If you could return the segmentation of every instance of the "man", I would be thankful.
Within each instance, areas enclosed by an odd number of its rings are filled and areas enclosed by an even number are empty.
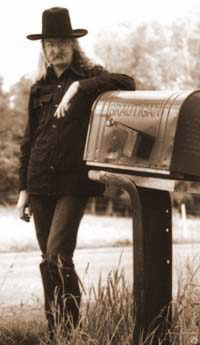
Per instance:
[[[133,79],[125,75],[109,73],[100,66],[93,65],[80,49],[77,39],[87,34],[87,29],[72,29],[68,9],[55,7],[44,11],[42,18],[42,34],[27,35],[30,40],[42,40],[42,71],[40,79],[31,87],[29,106],[28,122],[21,147],[20,170],[19,168],[20,193],[17,207],[21,220],[29,221],[30,216],[27,212],[27,207],[30,203],[33,214],[37,237],[43,258],[40,268],[44,288],[46,317],[47,317],[50,335],[54,335],[57,323],[62,322],[64,333],[70,332],[71,327],[77,325],[79,317],[79,309],[81,296],[78,281],[73,262],[73,254],[75,249],[78,229],[89,196],[97,196],[103,193],[104,186],[88,179],[88,169],[83,160],[83,153],[91,107],[96,97],[106,90],[135,90],[135,85]]]

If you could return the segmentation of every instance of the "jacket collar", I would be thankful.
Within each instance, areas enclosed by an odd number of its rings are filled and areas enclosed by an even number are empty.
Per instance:
[[[76,66],[72,65],[67,69],[65,70],[59,78],[59,79],[64,78],[64,79],[70,77],[68,76],[72,74],[71,73],[75,74],[78,78],[85,78],[86,76],[84,72],[81,68],[81,67]],[[46,79],[51,78],[56,78],[57,80],[57,77],[54,70],[52,66],[49,66],[47,70],[47,72]]]
[[[73,65],[71,65],[70,68],[73,73],[80,77],[84,77],[85,79],[86,75],[82,69],[81,68],[81,67]]]

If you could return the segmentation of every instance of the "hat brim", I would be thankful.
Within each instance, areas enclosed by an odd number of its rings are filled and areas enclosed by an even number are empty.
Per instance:
[[[35,34],[27,35],[26,37],[31,40],[47,39],[54,38],[79,38],[84,36],[88,34],[88,31],[84,29],[74,29],[76,30],[71,30],[73,31],[69,34],[60,35],[59,33],[59,36],[55,35],[49,35],[39,34]]]

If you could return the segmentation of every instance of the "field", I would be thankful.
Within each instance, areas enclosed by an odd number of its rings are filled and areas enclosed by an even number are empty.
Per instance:
[[[83,284],[83,329],[77,331],[76,337],[71,344],[76,345],[88,344],[92,345],[131,344],[131,338],[133,325],[132,304],[132,284],[133,280],[132,263],[132,229],[131,219],[123,218],[96,217],[89,215],[85,215],[81,224],[75,257],[77,270]],[[0,294],[1,310],[0,345],[19,345],[46,344],[47,339],[46,326],[43,314],[43,294],[38,267],[40,260],[40,254],[36,243],[33,224],[27,224],[17,219],[15,210],[11,208],[1,208],[0,213],[1,228],[0,239],[0,260],[1,264],[0,275]],[[174,313],[173,340],[173,344],[187,345],[198,344],[199,329],[196,322],[200,315],[199,305],[200,297],[199,285],[200,249],[200,233],[199,229],[200,223],[199,219],[188,219],[185,223],[178,215],[174,215],[173,252],[173,285]],[[110,291],[111,300],[107,301],[108,295],[104,292],[108,292],[113,285],[116,292],[113,298],[113,291]],[[57,345],[61,345],[65,343],[60,334]],[[126,309],[120,311],[115,308],[117,304]],[[115,279],[114,284],[110,286],[110,278]],[[101,333],[104,326],[105,336]],[[110,306],[102,311],[103,306]],[[114,325],[111,321],[114,315]],[[117,274],[120,278],[116,280]],[[115,296],[118,300],[114,300]]]

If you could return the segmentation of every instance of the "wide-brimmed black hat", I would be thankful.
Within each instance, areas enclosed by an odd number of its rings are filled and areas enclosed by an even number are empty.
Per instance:
[[[70,17],[69,12],[66,8],[58,7],[54,7],[44,11],[42,15],[42,33],[40,34],[32,34],[27,36],[28,39],[33,40],[43,39],[54,38],[78,38],[84,36],[88,33],[88,31],[84,29],[72,29]]]

